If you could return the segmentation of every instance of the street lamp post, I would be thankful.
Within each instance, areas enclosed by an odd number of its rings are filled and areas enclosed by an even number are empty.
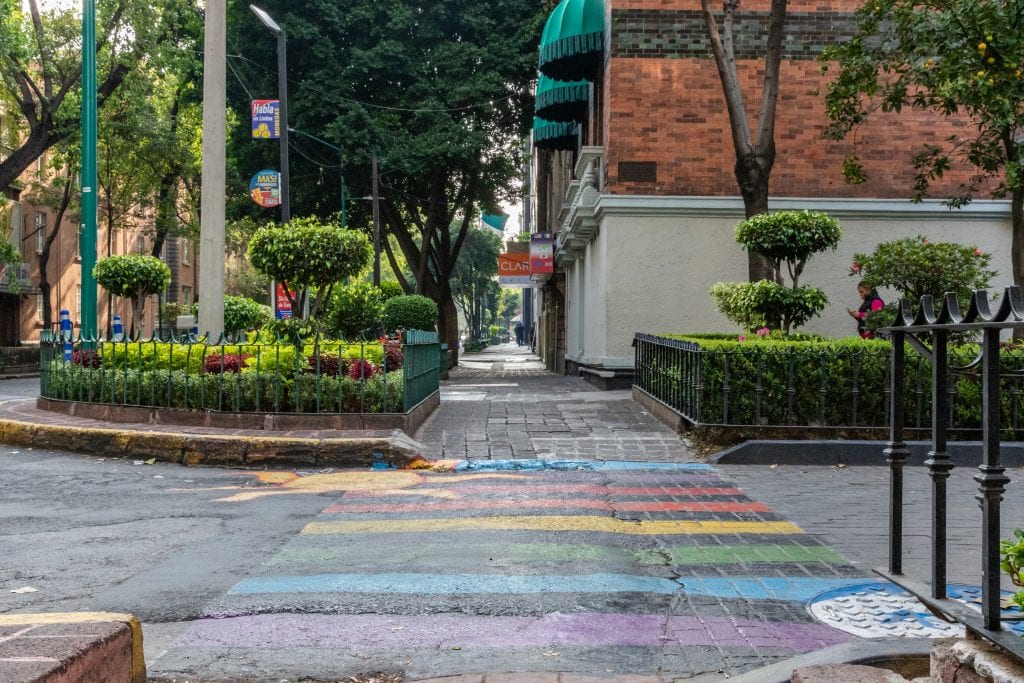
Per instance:
[[[224,289],[224,241],[226,146],[226,0],[206,0],[204,38],[202,175],[200,223],[199,288],[199,329],[214,343],[223,333]]]
[[[93,272],[97,257],[97,94],[96,59],[96,0],[83,0],[82,39],[82,118],[81,122],[82,134],[81,196],[82,215],[80,231],[81,283],[80,336],[83,340],[95,341],[98,332],[97,287]]]

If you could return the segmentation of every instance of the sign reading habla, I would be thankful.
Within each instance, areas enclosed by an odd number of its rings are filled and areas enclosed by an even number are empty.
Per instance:
[[[279,139],[281,126],[280,121],[280,100],[253,100],[251,105],[252,119],[252,137],[263,139]]]

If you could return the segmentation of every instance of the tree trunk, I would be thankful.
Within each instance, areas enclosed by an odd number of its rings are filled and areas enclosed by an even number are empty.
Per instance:
[[[1011,256],[1013,281],[1015,285],[1024,287],[1024,188],[1017,188],[1012,192],[1011,199],[1012,233]],[[1024,339],[1024,329],[1015,328],[1013,332],[1013,339]]]
[[[52,287],[49,282],[48,275],[48,267],[52,246],[59,234],[65,214],[71,198],[72,177],[67,177],[65,181],[64,191],[54,219],[54,225],[50,233],[45,238],[42,251],[39,256],[39,288],[43,298],[43,319],[44,329],[48,330],[52,328],[53,323],[52,310]]]
[[[768,212],[769,182],[770,173],[774,160],[774,148],[769,153],[770,158],[766,159],[754,153],[750,153],[738,158],[735,167],[735,174],[744,204],[745,218]],[[775,273],[769,259],[754,252],[748,252],[748,275],[750,283],[765,279],[775,280]]]
[[[438,330],[440,342],[448,345],[449,353],[449,357],[454,359],[457,363],[458,357],[458,318],[456,308],[450,292],[444,292],[440,298]]]

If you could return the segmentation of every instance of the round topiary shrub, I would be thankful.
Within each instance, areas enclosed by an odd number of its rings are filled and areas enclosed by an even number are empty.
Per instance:
[[[398,330],[415,330],[432,331],[436,329],[439,316],[438,306],[434,301],[427,297],[419,295],[404,295],[391,298],[384,304],[383,319],[386,331],[391,332]]]
[[[267,323],[273,318],[269,307],[247,298],[226,295],[224,299],[224,331],[228,334],[234,334],[245,330],[258,329]]]
[[[355,283],[339,288],[335,293],[329,305],[327,316],[327,327],[329,332],[339,335],[341,338],[353,340],[368,332],[375,332],[378,326],[383,308],[383,296],[381,290],[370,283],[362,282]]]

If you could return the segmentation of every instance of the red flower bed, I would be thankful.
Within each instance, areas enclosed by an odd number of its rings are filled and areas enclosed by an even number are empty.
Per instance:
[[[205,357],[203,364],[204,372],[217,374],[227,372],[237,373],[247,365],[247,360],[252,357],[251,354],[217,354],[215,353]]]

